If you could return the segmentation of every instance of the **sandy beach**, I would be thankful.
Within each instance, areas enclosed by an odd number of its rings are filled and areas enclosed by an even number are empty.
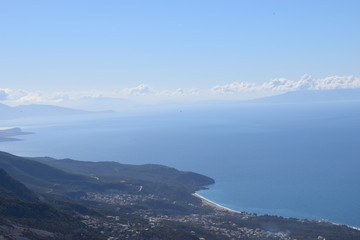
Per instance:
[[[241,213],[243,212],[233,210],[229,208],[225,207],[214,202],[196,193],[194,193],[193,196],[194,196],[201,199],[203,204],[217,209],[218,210],[222,211],[226,211],[234,213]]]
[[[194,196],[201,199],[203,204],[214,208],[220,211],[226,211],[234,213],[239,213],[243,214],[244,212],[237,211],[223,206],[212,201],[196,193],[194,193],[193,196]],[[348,225],[347,226],[352,229],[360,231],[360,228]],[[333,222],[325,221],[327,222],[336,225],[341,225]]]

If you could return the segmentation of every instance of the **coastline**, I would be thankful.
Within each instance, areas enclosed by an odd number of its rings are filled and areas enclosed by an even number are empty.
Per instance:
[[[0,142],[15,141],[20,141],[22,140],[14,137],[22,135],[34,134],[31,132],[24,132],[21,128],[15,127],[11,127],[13,128],[0,128]]]
[[[348,227],[353,229],[356,230],[360,231],[360,228],[347,225]]]
[[[208,199],[202,196],[197,193],[193,193],[192,195],[202,200],[203,205],[206,205],[214,208],[217,210],[222,211],[226,211],[232,213],[234,213],[243,214],[244,212],[234,210],[223,206]],[[360,231],[360,228],[358,227],[353,226],[349,225],[345,225],[348,227],[355,230]],[[331,222],[327,221],[327,222],[338,226],[343,224],[334,223],[336,222]]]
[[[233,213],[241,213],[241,214],[244,212],[237,211],[223,206],[208,199],[202,196],[197,193],[193,193],[192,195],[202,200],[203,205],[206,205],[214,208],[221,211],[227,211]]]

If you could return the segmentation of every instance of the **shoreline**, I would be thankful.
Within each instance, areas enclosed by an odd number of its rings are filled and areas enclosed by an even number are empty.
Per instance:
[[[223,206],[208,199],[202,196],[197,193],[193,193],[192,195],[200,199],[201,199],[203,204],[214,208],[221,211],[227,211],[233,213],[238,213],[243,214],[244,212],[237,211]]]
[[[347,225],[348,227],[353,229],[356,230],[360,231],[360,228]]]
[[[246,212],[237,211],[223,206],[208,199],[202,196],[197,193],[193,193],[192,195],[200,199],[201,199],[203,204],[214,208],[220,211],[225,211],[233,213],[243,214]],[[336,225],[344,225],[350,228],[355,230],[360,231],[360,227],[357,227],[344,224],[339,224],[334,222],[326,221],[329,223]],[[316,221],[320,221],[318,220],[313,220]]]

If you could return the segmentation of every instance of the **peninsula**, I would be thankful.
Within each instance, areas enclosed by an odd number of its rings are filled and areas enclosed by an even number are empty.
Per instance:
[[[163,239],[186,240],[267,239],[289,240],[322,239],[360,239],[360,231],[351,227],[325,222],[273,216],[259,216],[250,213],[233,211],[210,202],[195,193],[215,181],[211,178],[197,173],[180,171],[170,167],[155,164],[137,165],[122,164],[117,162],[89,162],[66,159],[59,160],[47,157],[39,158],[29,158],[16,156],[5,152],[0,152],[0,239],[22,239],[26,240],[57,239],[105,239],[109,240],[122,239]]]
[[[33,134],[30,132],[25,132],[20,128],[14,127],[16,128],[10,128],[0,129],[0,142],[7,141],[16,141],[20,139],[14,138],[15,137],[21,135]]]

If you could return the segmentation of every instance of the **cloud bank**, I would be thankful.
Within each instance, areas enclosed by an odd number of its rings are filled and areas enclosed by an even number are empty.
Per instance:
[[[284,78],[279,78],[273,79],[260,85],[252,83],[246,82],[235,82],[228,84],[215,86],[211,89],[214,93],[221,94],[232,94],[248,92],[263,91],[284,92],[302,90],[324,90],[341,89],[360,88],[360,79],[352,76],[333,76],[320,79],[314,79],[309,75],[304,75],[297,81],[291,80]]]
[[[113,98],[120,99],[129,99],[143,101],[176,99],[177,100],[234,99],[240,100],[273,95],[292,91],[307,90],[312,91],[321,90],[344,89],[360,88],[360,78],[352,76],[332,76],[319,79],[315,79],[308,75],[304,75],[298,80],[292,80],[284,78],[278,78],[259,84],[244,81],[231,83],[222,85],[217,85],[209,89],[187,88],[179,88],[174,90],[168,89],[157,89],[145,84],[141,84],[137,86],[130,88],[117,89],[113,91],[101,91],[97,90],[83,91],[70,91],[46,93],[35,91],[29,91],[18,89],[0,88],[0,102],[6,103],[12,105],[39,103],[44,104],[58,104],[67,103],[87,99]]]

